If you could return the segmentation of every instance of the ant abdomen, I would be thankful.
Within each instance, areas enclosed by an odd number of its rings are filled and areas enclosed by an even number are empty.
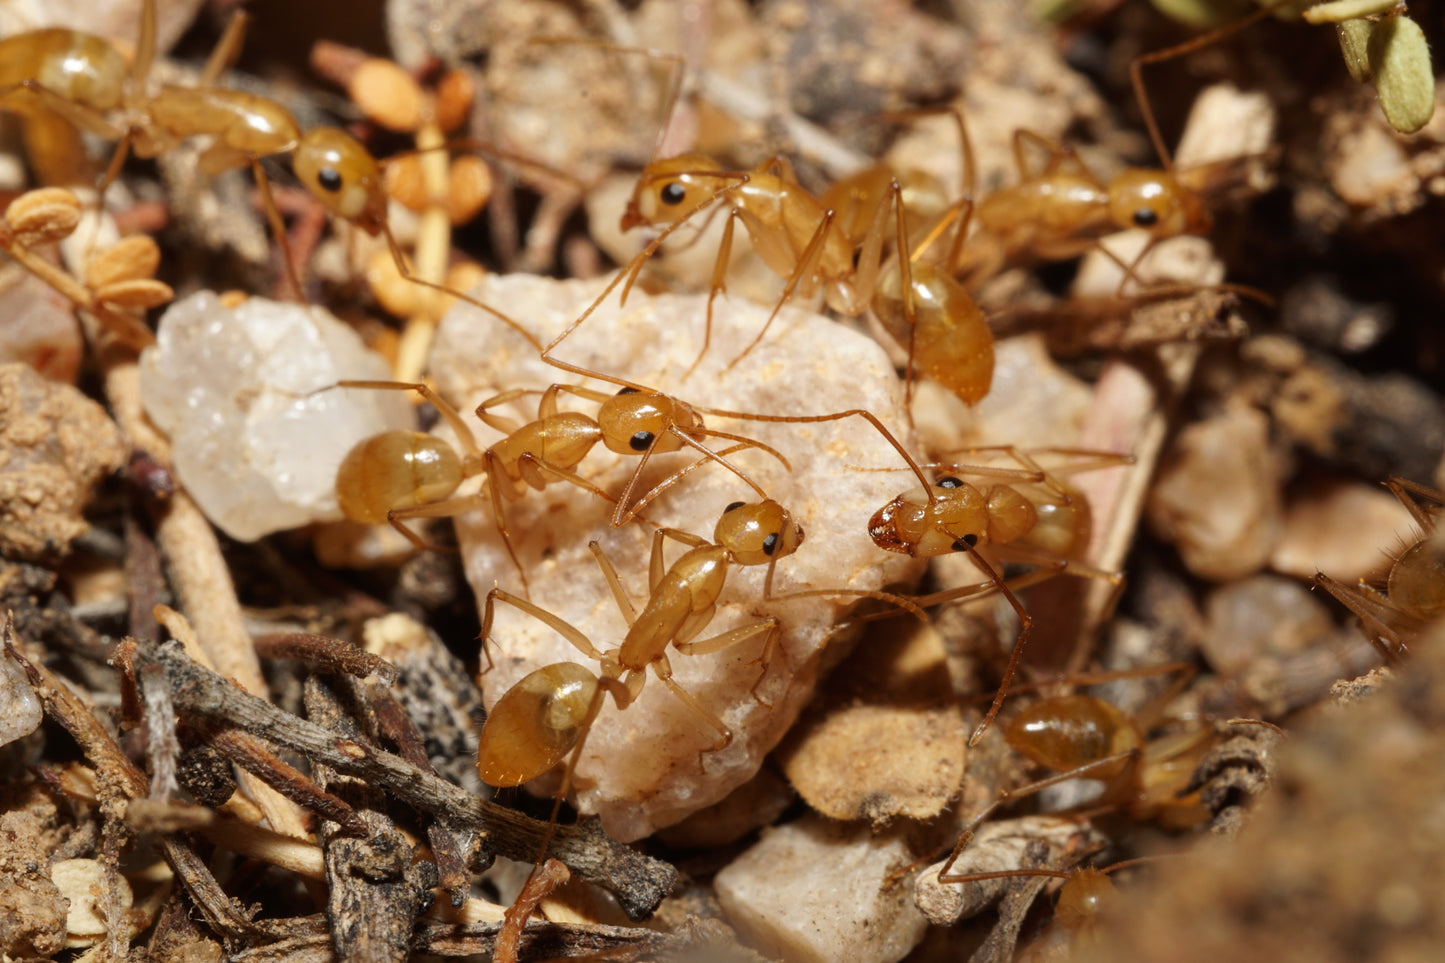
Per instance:
[[[541,775],[558,763],[575,746],[580,735],[600,707],[598,680],[588,669],[576,663],[564,662],[545,666],[526,675],[508,690],[489,712],[479,740],[477,768],[483,781],[495,787],[509,787],[521,785]]]
[[[1092,532],[1092,515],[1087,499],[1074,492],[1068,500],[1044,499],[1030,503],[1035,512],[1035,524],[1020,540],[1026,544],[1064,558],[1078,558],[1088,545]],[[1000,538],[993,539],[1002,542]]]
[[[417,431],[397,430],[382,433],[360,441],[346,456],[337,472],[336,491],[339,506],[347,519],[368,524],[380,524],[388,521],[390,512],[442,500],[456,490],[464,476],[461,460],[450,446],[436,437]]]
[[[85,105],[99,111],[113,110],[121,104],[128,67],[112,45],[100,37],[64,28],[46,28],[15,35],[0,42],[0,85],[10,87],[31,80],[60,97]]]
[[[1425,538],[1403,552],[1392,568],[1387,583],[1388,599],[1404,612],[1423,621],[1432,619],[1445,610],[1445,559],[1432,547],[1430,539]]]
[[[876,315],[895,340],[906,346],[911,343],[914,362],[920,371],[948,389],[966,404],[976,403],[987,394],[991,386],[995,360],[993,337],[981,310],[961,285],[942,269],[925,261],[910,265],[914,325],[911,331],[902,297],[898,270],[883,270],[872,304]]]
[[[1090,696],[1075,694],[1042,700],[1024,709],[1010,723],[1004,736],[1008,744],[1031,761],[1054,771],[1067,771],[1138,747],[1143,742],[1140,733],[1129,717],[1111,704]]]

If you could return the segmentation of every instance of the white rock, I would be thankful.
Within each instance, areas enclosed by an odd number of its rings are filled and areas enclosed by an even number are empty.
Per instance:
[[[43,710],[38,698],[22,670],[8,657],[0,654],[0,746],[7,745],[29,734],[38,728],[43,718]]]
[[[884,886],[889,874],[907,865],[913,856],[901,832],[878,836],[855,824],[839,824],[813,815],[766,832],[760,841],[718,874],[714,886],[729,921],[767,954],[796,963],[847,961],[851,963],[892,963],[905,957],[924,936],[928,924],[904,885]]]
[[[69,902],[66,924],[66,948],[77,948],[93,945],[105,937],[109,930],[106,914],[111,907],[103,905],[101,896],[107,892],[106,871],[99,861],[91,859],[70,859],[57,862],[50,867],[51,880]],[[122,913],[129,912],[133,902],[132,890],[125,877],[117,874],[115,880],[116,906]]]
[[[776,613],[786,621],[787,633],[758,693],[768,706],[748,694],[757,677],[761,639],[707,655],[671,655],[676,680],[736,733],[731,747],[698,759],[716,735],[652,677],[637,702],[621,714],[608,702],[588,739],[575,779],[581,811],[600,814],[606,830],[619,839],[636,839],[720,799],[754,773],[811,694],[819,656],[852,599],[809,599],[762,606],[762,568],[732,569],[715,617],[700,639],[746,624],[758,612]],[[699,351],[705,296],[645,296],[635,291],[626,308],[618,311],[615,298],[557,350],[558,357],[677,394],[690,403],[772,414],[814,414],[866,407],[896,431],[905,430],[900,383],[877,344],[825,318],[785,309],[766,340],[732,371],[723,372],[771,310],[738,300],[718,299],[712,352],[689,380],[678,382]],[[866,532],[870,514],[917,481],[895,471],[859,471],[855,468],[900,468],[902,460],[874,429],[858,419],[814,425],[771,424],[707,417],[707,424],[773,444],[792,460],[792,473],[762,452],[745,451],[729,457],[801,522],[806,539],[797,553],[776,565],[775,593],[839,587],[870,591],[907,579],[919,569],[913,560],[877,549]],[[572,623],[603,649],[620,645],[626,625],[586,545],[594,537],[606,548],[635,603],[644,602],[651,531],[643,525],[609,528],[610,504],[561,481],[508,507],[508,525],[530,581],[532,601]],[[443,320],[431,366],[442,393],[464,411],[505,388],[537,388],[578,379],[545,364],[520,337],[477,309],[461,304]],[[576,317],[600,290],[599,282],[556,282],[525,276],[489,279],[475,295],[503,307],[545,341]],[[494,631],[497,665],[481,679],[488,706],[524,674],[547,663],[583,660],[573,645],[510,606],[499,606]],[[646,512],[653,521],[709,538],[725,505],[758,496],[721,466],[708,465],[694,473]],[[472,513],[457,521],[468,576],[481,599],[495,584],[519,592],[519,580],[488,514]],[[581,463],[580,473],[608,491],[619,492],[636,466],[636,457],[613,455],[600,445]],[[693,460],[694,454],[659,456],[654,480]],[[524,421],[536,417],[534,394],[514,411]],[[496,440],[497,433],[478,425],[482,445]],[[577,404],[575,409],[596,414],[596,404]],[[593,383],[611,395],[618,385]],[[669,545],[668,561],[682,553]]]
[[[252,298],[232,310],[210,292],[199,292],[171,306],[160,321],[157,344],[142,354],[142,400],[149,417],[172,437],[177,476],[211,520],[233,538],[250,541],[279,530],[341,517],[334,494],[335,471],[354,443],[379,431],[413,426],[405,393],[351,389],[308,394],[344,379],[389,379],[386,362],[367,349],[356,332],[319,308]]]

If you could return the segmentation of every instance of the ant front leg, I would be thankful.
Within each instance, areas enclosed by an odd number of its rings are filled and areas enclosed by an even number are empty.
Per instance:
[[[730,728],[706,708],[690,693],[674,680],[670,663],[665,655],[661,655],[652,664],[658,678],[681,703],[685,706],[698,718],[719,734],[719,740],[698,754],[699,766],[704,767],[703,759],[704,755],[721,751],[729,746],[732,742],[734,735]]]
[[[674,643],[674,647],[685,655],[702,655],[720,651],[742,643],[760,634],[767,633],[762,650],[758,657],[747,664],[760,666],[758,677],[750,689],[750,693],[760,705],[771,709],[771,704],[761,698],[757,691],[765,678],[775,653],[781,630],[781,623],[774,617],[765,617],[754,623],[742,626],[696,642],[686,641],[702,629],[712,618],[715,610],[711,609],[695,617],[695,625],[684,626]]]

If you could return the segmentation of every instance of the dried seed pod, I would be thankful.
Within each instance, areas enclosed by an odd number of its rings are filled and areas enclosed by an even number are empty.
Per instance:
[[[398,132],[414,132],[423,122],[425,111],[425,95],[411,75],[398,65],[388,60],[373,58],[362,63],[348,82],[348,94],[369,119],[390,130]]]
[[[137,235],[122,240],[91,259],[86,268],[86,284],[93,289],[99,290],[120,282],[151,277],[159,267],[160,252],[153,239],[145,235]]]
[[[488,202],[493,189],[493,177],[489,165],[481,158],[474,155],[465,155],[456,159],[450,167],[447,202],[448,219],[455,225],[465,224],[474,218]]]
[[[1434,79],[1427,40],[1420,26],[1406,15],[1388,17],[1374,26],[1367,46],[1368,60],[1373,72],[1381,106],[1390,125],[1402,133],[1415,133],[1429,121],[1434,109]]]
[[[419,212],[425,208],[428,200],[419,155],[412,154],[390,160],[386,165],[383,173],[385,190],[390,197],[412,211]]]
[[[475,95],[475,83],[467,73],[461,70],[451,70],[442,76],[435,86],[435,115],[438,126],[445,133],[450,133],[462,126],[466,121],[471,111]]]
[[[1354,80],[1361,83],[1370,82],[1373,78],[1373,72],[1369,60],[1367,49],[1368,43],[1375,26],[1373,22],[1359,18],[1347,20],[1337,24],[1337,33],[1347,69]]]
[[[27,192],[12,202],[4,216],[21,243],[28,245],[56,242],[72,234],[80,221],[81,203],[71,191],[61,188],[45,188]]]
[[[122,309],[148,309],[170,302],[174,297],[174,291],[169,285],[151,278],[140,278],[112,283],[96,290],[97,301],[111,307]]]

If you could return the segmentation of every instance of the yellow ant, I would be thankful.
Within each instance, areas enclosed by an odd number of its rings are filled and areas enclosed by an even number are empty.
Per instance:
[[[598,675],[575,663],[556,663],[534,671],[508,689],[491,710],[481,736],[478,763],[483,780],[492,786],[519,786],[555,766],[575,747],[573,765],[607,692],[621,711],[641,694],[648,667],[692,714],[719,737],[698,755],[720,751],[732,743],[733,731],[673,679],[667,646],[689,656],[717,652],[766,633],[768,637],[759,658],[759,684],[766,675],[781,623],[772,615],[699,641],[696,637],[711,623],[731,566],[767,565],[762,601],[814,596],[851,596],[881,599],[922,617],[922,612],[907,599],[881,592],[823,589],[774,596],[771,589],[777,561],[797,551],[805,535],[788,510],[759,491],[761,502],[733,502],[723,512],[715,527],[713,541],[677,529],[658,528],[651,547],[649,596],[640,613],[632,604],[610,560],[595,540],[589,545],[630,628],[620,646],[602,650],[571,624],[538,606],[495,587],[486,598],[482,634],[484,647],[490,640],[496,602],[506,602],[553,629],[581,652],[602,665]],[[669,566],[665,562],[662,547],[669,537],[689,548]]]
[[[530,488],[541,490],[551,481],[565,481],[616,504],[612,522],[617,527],[638,516],[643,505],[678,481],[687,471],[666,478],[629,509],[633,489],[651,455],[693,448],[747,480],[746,476],[724,457],[744,447],[759,448],[789,465],[779,452],[762,443],[706,428],[694,409],[666,396],[626,389],[614,396],[572,385],[553,385],[541,392],[537,419],[522,426],[489,410],[530,392],[511,390],[483,402],[475,411],[480,420],[507,436],[483,450],[457,410],[423,383],[375,381],[341,381],[336,387],[414,391],[433,405],[456,434],[461,454],[443,440],[424,432],[397,430],[380,433],[356,444],[338,467],[336,487],[339,506],[349,520],[370,524],[388,522],[421,551],[427,544],[401,522],[407,518],[450,517],[489,503],[499,534],[527,592],[527,579],[506,528],[503,500],[516,501]],[[614,453],[640,455],[639,465],[618,499],[576,473],[575,468],[600,441]],[[599,404],[597,417],[558,409],[558,396],[565,392]],[[484,493],[453,496],[464,479],[485,473]],[[719,454],[701,443],[705,436],[738,442]]]

